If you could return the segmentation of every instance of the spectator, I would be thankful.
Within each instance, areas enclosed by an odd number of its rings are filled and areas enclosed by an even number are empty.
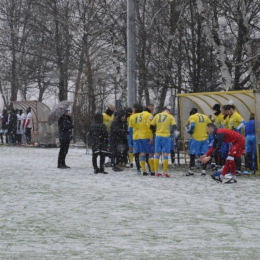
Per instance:
[[[26,111],[27,114],[25,124],[24,126],[25,130],[26,141],[28,145],[31,145],[31,132],[33,124],[32,119],[31,107],[28,107]]]
[[[5,133],[6,141],[5,139],[7,145],[9,140],[8,131],[8,123],[9,115],[7,110],[5,109],[3,110],[2,121],[2,128],[1,132],[3,136]]]
[[[112,158],[113,158],[113,162],[112,162],[114,171],[122,171],[122,169],[118,167],[118,165],[126,162],[127,158],[127,154],[128,148],[127,143],[128,145],[127,136],[127,127],[125,111],[121,110],[123,111],[119,111],[117,116],[113,122],[111,126],[110,139],[110,150],[113,155]]]
[[[10,115],[9,120],[8,129],[10,140],[10,144],[15,145],[16,143],[16,139],[17,123],[17,111],[19,110],[16,110],[12,109]]]
[[[70,141],[72,138],[72,132],[73,126],[71,117],[68,112],[70,111],[68,110],[59,118],[58,123],[59,133],[60,149],[58,159],[58,168],[65,169],[70,168],[70,167],[66,165],[65,161],[67,153],[68,153]]]
[[[22,114],[21,110],[17,110],[17,125],[16,136],[16,140],[18,145],[21,145],[22,135],[23,131],[22,124],[22,119],[21,114]]]
[[[21,126],[22,126],[20,131],[21,133],[21,144],[24,145],[26,144],[26,140],[24,128],[26,119],[25,113],[24,115],[23,110],[20,110],[21,122]]]
[[[91,125],[90,130],[90,138],[92,142],[92,162],[94,169],[94,174],[101,173],[105,174],[109,173],[104,170],[105,157],[108,152],[108,133],[107,128],[105,124],[103,124],[103,118],[102,114],[98,113],[97,113],[94,118],[95,122]],[[97,163],[97,159],[98,155],[100,158],[100,166],[98,167]]]

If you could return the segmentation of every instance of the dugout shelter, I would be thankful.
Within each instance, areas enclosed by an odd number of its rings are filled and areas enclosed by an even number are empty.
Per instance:
[[[190,139],[190,135],[185,131],[185,124],[189,117],[190,110],[194,107],[198,108],[198,112],[204,114],[208,116],[210,115],[214,116],[212,109],[213,105],[217,103],[221,105],[234,104],[237,110],[245,120],[247,122],[249,119],[250,113],[255,113],[255,120],[257,149],[256,153],[257,157],[257,168],[260,172],[260,160],[259,156],[260,152],[259,150],[260,146],[260,93],[258,93],[253,90],[246,90],[244,91],[238,91],[208,92],[196,93],[178,94],[179,105],[180,115],[181,129],[182,139],[186,140]],[[183,150],[185,147],[183,144]]]
[[[48,117],[51,111],[49,107],[43,103],[35,100],[31,100],[33,101],[14,101],[12,102],[14,110],[15,109],[22,109],[25,114],[28,107],[31,107],[32,119],[33,123],[32,132],[32,143],[36,144],[36,142],[39,146],[50,147],[56,147],[56,137],[58,132],[56,124],[50,125],[49,125],[48,121]]]

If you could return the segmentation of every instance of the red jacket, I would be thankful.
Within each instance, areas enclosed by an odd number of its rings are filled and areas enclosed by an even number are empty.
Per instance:
[[[223,129],[222,128],[218,129],[216,128],[213,133],[214,140],[213,145],[206,154],[206,156],[209,156],[214,157],[215,154],[220,151],[220,149],[223,143],[231,143],[233,144],[237,142],[240,142],[244,137],[240,134],[234,131],[235,130]]]

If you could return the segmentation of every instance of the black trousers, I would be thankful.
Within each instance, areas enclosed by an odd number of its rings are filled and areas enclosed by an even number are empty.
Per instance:
[[[92,158],[92,162],[94,169],[98,169],[99,167],[99,169],[103,171],[104,169],[105,158],[106,154],[105,153],[96,151],[95,153],[93,150]],[[100,165],[98,168],[97,162],[97,157],[100,156]]]
[[[26,138],[26,140],[27,144],[31,144],[31,128],[26,128],[25,134]]]
[[[10,132],[10,136],[12,144],[16,144],[16,128],[14,131],[13,128]]]
[[[17,144],[21,144],[22,139],[22,135],[21,134],[17,134],[16,137],[16,141],[19,143]]]
[[[128,159],[127,160],[128,153],[128,149],[127,145],[123,144],[119,144],[112,147],[109,148],[111,148],[110,151],[112,155],[111,157],[111,161],[114,167],[120,163],[127,163]]]
[[[68,153],[70,141],[60,141],[60,149],[58,157],[58,166],[62,166],[66,165],[65,161],[67,153]]]

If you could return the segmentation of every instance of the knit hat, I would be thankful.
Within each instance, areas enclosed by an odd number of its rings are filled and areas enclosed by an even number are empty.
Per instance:
[[[215,104],[212,108],[213,110],[220,111],[220,105],[219,104]]]
[[[129,117],[132,113],[132,108],[127,108],[126,111],[126,117]]]

